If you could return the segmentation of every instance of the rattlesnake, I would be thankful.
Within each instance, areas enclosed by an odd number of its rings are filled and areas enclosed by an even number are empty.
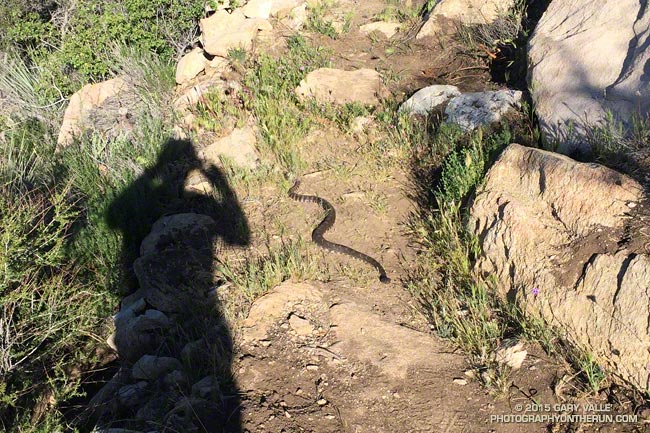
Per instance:
[[[324,234],[334,225],[336,218],[336,213],[334,207],[327,201],[320,197],[312,195],[302,195],[295,192],[299,187],[300,183],[297,179],[288,192],[289,197],[300,202],[311,202],[320,205],[327,213],[323,220],[312,232],[312,241],[321,247],[328,250],[339,253],[344,254],[367,263],[374,267],[379,273],[379,280],[383,283],[389,283],[390,281],[383,267],[378,261],[371,257],[347,246],[328,241],[324,238]]]

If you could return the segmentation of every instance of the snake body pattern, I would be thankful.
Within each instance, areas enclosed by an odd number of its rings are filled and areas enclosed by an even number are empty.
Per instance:
[[[333,227],[336,219],[336,213],[333,205],[326,200],[320,197],[312,195],[303,195],[296,192],[300,185],[300,181],[296,180],[294,184],[290,189],[288,193],[289,197],[296,201],[316,203],[325,210],[327,214],[318,226],[312,231],[312,241],[324,249],[334,252],[341,253],[362,261],[374,267],[379,273],[379,280],[383,283],[389,283],[390,281],[382,265],[375,259],[350,247],[329,241],[324,238],[324,234]]]

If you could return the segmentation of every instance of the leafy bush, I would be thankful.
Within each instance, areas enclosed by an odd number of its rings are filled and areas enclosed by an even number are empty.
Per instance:
[[[16,93],[9,93],[16,102],[11,118],[0,118],[5,127],[0,135],[0,237],[3,247],[0,251],[0,425],[7,432],[64,431],[60,403],[82,394],[81,372],[96,366],[98,362],[97,348],[103,345],[106,337],[103,323],[117,304],[124,242],[123,235],[107,224],[106,212],[112,201],[149,166],[153,165],[171,132],[158,110],[148,109],[145,116],[138,114],[138,123],[131,138],[112,141],[96,136],[84,136],[75,144],[55,155],[56,138],[52,131],[51,114],[39,106],[43,103],[34,89],[35,71],[16,58],[17,67],[0,70],[0,85]],[[145,104],[152,107],[165,106],[166,92],[173,84],[173,72],[166,64],[149,52],[123,46],[115,59],[115,67],[128,69],[137,89],[146,94]],[[137,227],[142,237],[149,229],[145,221]]]
[[[7,29],[4,37],[0,36],[0,49],[15,49],[31,63],[42,67],[40,91],[52,95],[52,90],[57,89],[64,94],[69,94],[84,82],[105,78],[112,68],[112,53],[106,51],[113,43],[121,42],[129,46],[151,51],[168,60],[180,55],[197,35],[197,21],[203,13],[203,2],[196,0],[88,0],[53,2],[39,8],[18,0],[11,0],[7,6],[0,6],[0,20],[0,25]]]
[[[75,367],[93,365],[96,340],[90,337],[99,333],[102,317],[109,315],[110,295],[103,287],[89,284],[88,280],[79,277],[85,271],[67,251],[68,238],[73,224],[80,212],[71,197],[71,183],[55,186],[52,158],[53,143],[43,139],[43,128],[32,122],[10,131],[0,145],[0,232],[0,315],[0,423],[6,431],[45,431],[57,424],[62,415],[54,408],[58,402],[79,394],[80,375],[73,371]]]

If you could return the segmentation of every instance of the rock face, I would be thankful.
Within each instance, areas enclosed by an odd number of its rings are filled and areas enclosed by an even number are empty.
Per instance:
[[[177,66],[176,70],[175,79],[177,84],[182,84],[192,79],[205,69],[206,66],[209,62],[201,48],[197,47],[182,57]]]
[[[86,85],[73,94],[65,111],[63,121],[59,133],[57,141],[57,146],[64,147],[70,145],[82,132],[85,124],[93,111],[98,108],[108,99],[117,95],[128,87],[126,81],[121,78],[115,78],[99,83]]]
[[[353,71],[347,71],[329,68],[321,68],[308,74],[301,82],[295,93],[301,98],[313,97],[319,102],[329,102],[342,105],[346,103],[356,102],[369,105],[375,105],[379,104],[381,96],[386,93],[379,73],[371,69],[361,69]]]
[[[560,151],[567,153],[574,150],[589,151],[580,139],[585,129],[602,121],[607,111],[611,111],[616,119],[628,124],[633,113],[639,112],[644,115],[650,112],[650,78],[647,64],[650,59],[649,37],[647,30],[650,26],[650,16],[644,3],[634,0],[608,1],[582,0],[556,0],[551,3],[539,22],[529,42],[529,83],[535,107],[545,138],[550,141],[559,144]]]
[[[515,1],[511,0],[442,0],[438,2],[430,13],[427,20],[417,35],[417,39],[433,36],[440,33],[444,28],[445,21],[456,21],[466,25],[492,23],[501,15],[505,14],[515,5]]]
[[[448,85],[432,85],[419,90],[399,107],[399,113],[406,112],[421,115],[427,115],[436,107],[446,102],[451,98],[462,95],[456,86]]]
[[[463,129],[468,131],[473,130],[483,125],[499,121],[504,114],[513,107],[518,107],[522,96],[522,91],[506,90],[499,90],[465,94],[452,98],[445,110],[448,122],[457,124]]]
[[[206,52],[212,55],[227,57],[229,49],[242,48],[246,50],[250,50],[253,42],[259,30],[271,30],[272,27],[268,20],[259,18],[247,18],[242,11],[238,9],[230,13],[224,10],[217,11],[212,16],[200,20],[201,38],[201,42]]]
[[[630,232],[628,212],[642,199],[642,188],[635,181],[610,169],[594,164],[579,163],[561,155],[511,144],[503,153],[488,173],[485,185],[478,193],[472,206],[469,227],[479,238],[484,256],[475,265],[480,274],[496,276],[500,293],[511,300],[517,300],[527,311],[539,314],[550,324],[561,326],[573,342],[593,353],[601,364],[642,389],[648,389],[650,356],[650,258],[646,247],[624,241],[628,236],[633,239],[641,236]]]

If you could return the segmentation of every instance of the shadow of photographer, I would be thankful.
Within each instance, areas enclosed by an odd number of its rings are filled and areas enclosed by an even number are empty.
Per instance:
[[[92,423],[102,428],[124,428],[141,431],[241,432],[239,392],[231,373],[232,337],[216,294],[215,263],[217,246],[248,246],[250,234],[247,221],[235,194],[219,168],[213,165],[206,167],[199,159],[191,142],[171,139],[164,143],[155,165],[145,170],[112,202],[105,215],[108,225],[122,234],[122,281],[130,294],[123,299],[119,313],[114,317],[115,329],[111,342],[120,359],[120,369],[113,378],[91,401]]]

